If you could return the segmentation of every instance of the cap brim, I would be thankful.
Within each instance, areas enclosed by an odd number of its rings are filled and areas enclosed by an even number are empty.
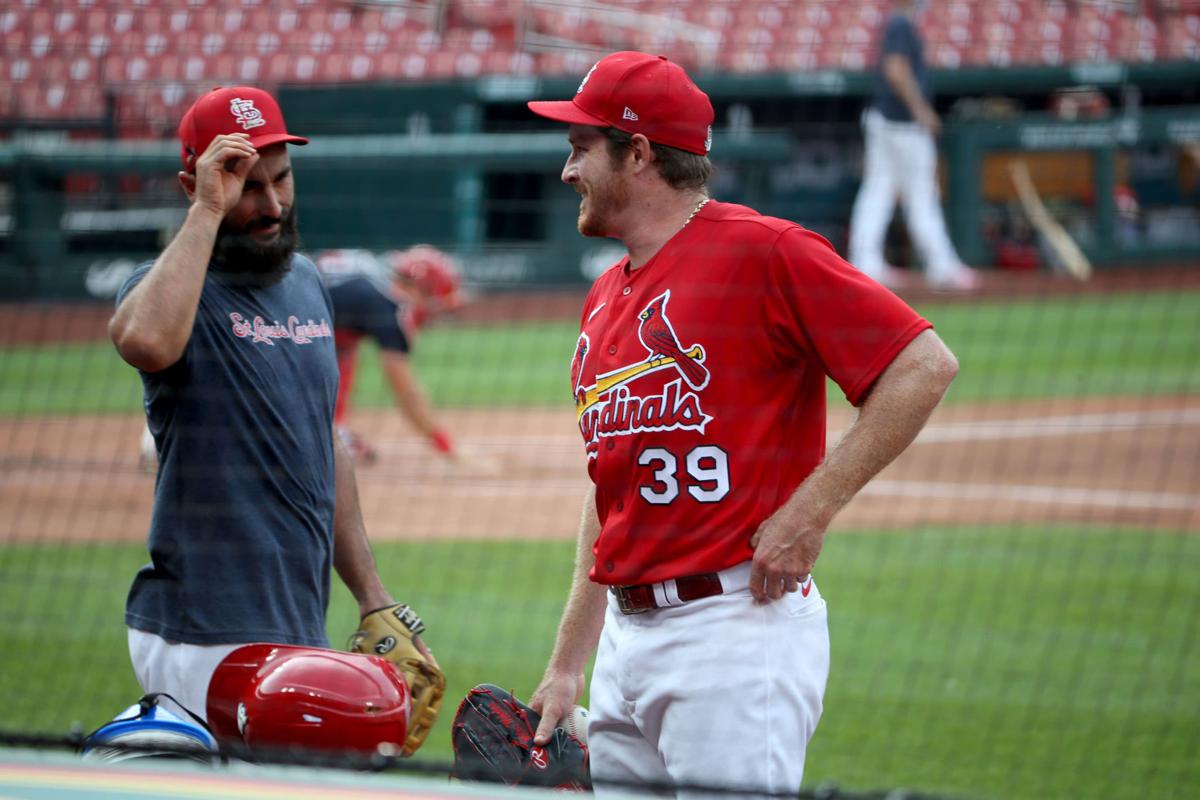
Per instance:
[[[568,123],[601,127],[611,127],[611,123],[582,109],[572,101],[529,101],[526,106],[537,115],[556,121]]]
[[[286,133],[276,133],[257,137],[251,137],[250,142],[257,150],[278,143],[288,143],[300,145],[306,145],[310,141],[306,138]]]

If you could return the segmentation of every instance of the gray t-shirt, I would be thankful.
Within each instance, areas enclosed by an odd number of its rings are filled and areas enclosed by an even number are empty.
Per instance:
[[[262,641],[310,646],[329,646],[324,623],[330,592],[335,494],[332,417],[338,379],[330,301],[310,260],[295,255],[290,272],[270,287],[247,286],[235,277],[210,269],[200,298],[194,328],[180,362],[158,373],[141,372],[147,419],[157,445],[160,463],[148,541],[151,562],[137,573],[127,600],[126,625],[175,641],[209,644]],[[131,275],[118,293],[118,304],[151,268],[146,263]]]
[[[889,120],[896,121],[913,122],[914,118],[902,100],[894,91],[883,74],[883,62],[888,55],[897,54],[907,57],[916,80],[925,99],[931,100],[931,85],[923,54],[923,44],[910,18],[902,14],[894,14],[889,18],[884,32],[879,61],[876,68],[871,106]]]

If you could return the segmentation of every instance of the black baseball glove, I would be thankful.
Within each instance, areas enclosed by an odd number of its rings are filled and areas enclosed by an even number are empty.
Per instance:
[[[511,785],[533,785],[568,790],[587,790],[591,788],[587,745],[561,727],[555,729],[551,740],[543,746],[534,745],[533,740],[541,716],[502,688],[489,684],[482,684],[472,689],[458,707],[452,726],[452,740],[455,758],[451,775],[461,780],[501,782]]]

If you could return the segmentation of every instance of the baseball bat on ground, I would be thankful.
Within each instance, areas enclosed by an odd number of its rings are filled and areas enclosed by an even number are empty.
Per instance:
[[[1071,276],[1081,281],[1090,278],[1092,271],[1092,265],[1069,234],[1053,217],[1046,208],[1035,188],[1026,164],[1023,160],[1017,159],[1010,163],[1010,175],[1024,211],[1034,228],[1042,237],[1057,259]]]

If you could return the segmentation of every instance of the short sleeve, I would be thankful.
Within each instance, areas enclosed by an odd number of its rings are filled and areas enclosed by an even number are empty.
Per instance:
[[[119,307],[124,300],[133,289],[141,282],[152,267],[154,262],[150,261],[139,265],[123,282],[116,295],[115,302],[115,306]]]
[[[769,332],[779,348],[819,361],[826,374],[838,384],[851,404],[860,405],[871,385],[910,341],[932,325],[890,291],[843,260],[823,237],[798,227],[781,234],[768,259],[768,294],[765,307]]]
[[[881,51],[884,56],[895,54],[903,55],[911,59],[915,57],[916,34],[911,22],[906,17],[895,15],[890,18],[884,33]]]

